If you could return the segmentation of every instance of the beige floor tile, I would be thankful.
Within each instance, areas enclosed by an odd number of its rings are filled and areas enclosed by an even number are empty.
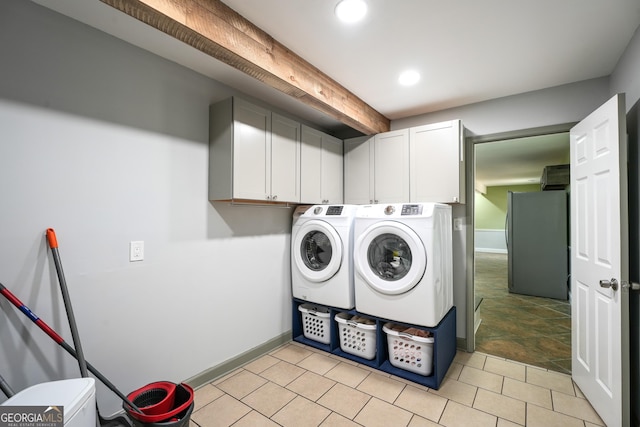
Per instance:
[[[330,415],[331,411],[305,398],[298,396],[292,401],[274,415],[271,419],[284,427],[315,427],[319,425]]]
[[[370,371],[358,367],[347,363],[341,362],[325,374],[326,377],[349,386],[355,388],[370,374]]]
[[[584,399],[586,398],[580,389],[577,384],[574,383],[574,389],[576,397],[578,397]]]
[[[458,381],[478,387],[498,393],[501,393],[504,376],[496,374],[467,366],[465,366],[459,376]]]
[[[290,344],[282,347],[273,351],[270,355],[277,358],[293,364],[297,364],[305,358],[310,356],[313,352],[306,347],[300,346],[294,344]]]
[[[317,403],[349,419],[353,419],[369,400],[371,396],[339,383],[337,383],[317,401]]]
[[[201,426],[211,427],[228,426],[239,420],[252,410],[250,408],[230,396],[225,394],[201,409],[192,414],[191,419]]]
[[[219,389],[211,384],[207,384],[197,389],[194,393],[194,411],[196,411],[219,397],[225,393]]]
[[[444,376],[450,377],[454,379],[459,379],[459,376],[463,369],[464,365],[457,363],[453,362],[455,363],[452,363],[447,372]]]
[[[551,394],[550,390],[542,387],[514,380],[510,378],[505,378],[503,388],[503,395],[510,397],[552,410]]]
[[[265,355],[251,362],[244,366],[244,370],[245,369],[256,374],[259,374],[268,368],[278,363],[281,360],[269,355]]]
[[[323,375],[330,370],[340,363],[340,361],[330,357],[317,353],[313,353],[308,357],[299,362],[297,365],[298,366],[321,375]]]
[[[595,411],[587,401],[583,399],[555,391],[552,391],[552,398],[554,411],[587,421],[597,425],[604,425],[603,422]]]
[[[397,427],[402,427],[407,426],[412,417],[411,413],[388,403],[373,397],[354,419],[355,422],[367,427],[388,427],[392,426]]]
[[[217,384],[217,387],[237,399],[241,399],[267,382],[265,379],[255,374],[245,370],[242,371],[224,381]]]
[[[278,427],[278,424],[272,421],[268,418],[261,414],[256,411],[251,411],[234,424],[233,423],[233,427]]]
[[[459,350],[458,350],[454,359],[454,362],[459,363],[463,365],[474,367],[478,369],[483,369],[487,356],[479,352],[469,353]]]
[[[521,424],[517,424],[507,420],[501,419],[499,418],[497,423],[497,427],[521,427]]]
[[[261,376],[284,387],[301,375],[307,372],[303,369],[290,363],[281,360],[280,362],[272,366],[261,373]]]
[[[241,372],[245,370],[243,368],[239,368],[226,374],[214,380],[211,384],[216,385],[227,380],[228,379]]]
[[[477,387],[449,378],[445,378],[441,384],[439,390],[430,390],[430,392],[468,406],[472,406],[477,391]]]
[[[357,389],[372,396],[388,402],[393,403],[406,385],[387,376],[385,376],[375,373],[370,373],[360,384]]]
[[[269,382],[242,399],[242,402],[266,416],[270,417],[285,406],[288,403],[296,397],[296,394],[274,383]]]
[[[322,423],[319,427],[359,427],[360,425],[336,413],[331,413]]]
[[[525,402],[482,389],[479,389],[473,405],[473,408],[486,412],[509,421],[524,425],[526,417],[526,406]]]
[[[337,382],[321,376],[312,372],[306,372],[287,385],[286,388],[312,401],[316,401],[333,386]]]
[[[564,374],[531,367],[527,367],[527,373],[526,382],[532,384],[558,391],[575,397],[575,392],[571,376]]]
[[[448,427],[495,427],[497,422],[497,417],[455,402],[453,401],[449,401],[439,422],[439,424]]]
[[[557,412],[531,404],[527,404],[527,414],[526,427],[583,427],[584,425],[583,421]]]
[[[440,426],[440,425],[430,420],[421,417],[417,415],[414,415],[411,420],[408,426],[409,427],[436,427]]]
[[[512,378],[521,381],[525,381],[526,377],[526,366],[519,363],[493,357],[487,357],[487,359],[484,368],[485,371]]]
[[[419,415],[420,416],[437,422],[440,418],[448,401],[444,398],[433,394],[427,391],[411,386],[406,386],[396,400],[395,405]]]

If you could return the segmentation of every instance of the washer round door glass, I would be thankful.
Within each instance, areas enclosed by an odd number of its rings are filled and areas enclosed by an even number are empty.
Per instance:
[[[357,271],[371,288],[376,291],[385,294],[394,295],[404,293],[415,287],[420,281],[425,273],[427,261],[427,255],[419,236],[409,227],[402,223],[393,221],[385,221],[374,224],[365,230],[356,243],[356,253],[355,262]]]
[[[340,237],[334,228],[322,221],[312,220],[303,225],[296,234],[293,246],[295,264],[302,275],[308,280],[314,282],[322,282],[327,280],[334,276],[340,269],[342,258],[342,243]]]

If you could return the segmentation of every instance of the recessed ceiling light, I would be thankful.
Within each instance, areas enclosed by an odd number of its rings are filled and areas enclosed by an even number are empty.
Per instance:
[[[413,70],[408,70],[401,73],[398,80],[399,84],[403,85],[404,86],[410,86],[416,84],[420,79],[420,75],[417,71]]]
[[[354,23],[363,19],[367,11],[367,3],[363,0],[341,0],[337,5],[335,9],[335,13],[340,20],[346,23]]]

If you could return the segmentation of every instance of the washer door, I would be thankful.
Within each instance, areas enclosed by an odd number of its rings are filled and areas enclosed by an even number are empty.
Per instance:
[[[383,294],[392,295],[402,294],[414,288],[420,281],[425,273],[427,262],[427,255],[423,244],[418,235],[409,227],[402,223],[393,221],[382,221],[372,225],[363,232],[356,242],[354,262],[357,270],[373,290]]]
[[[343,250],[342,242],[339,235],[335,229],[325,222],[317,220],[311,220],[302,225],[296,234],[292,246],[294,253],[295,264],[304,278],[312,282],[323,282],[328,280],[336,274],[339,270],[341,265]]]

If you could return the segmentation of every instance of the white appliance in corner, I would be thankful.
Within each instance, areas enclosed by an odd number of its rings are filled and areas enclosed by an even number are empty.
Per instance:
[[[423,326],[435,327],[453,306],[452,212],[449,205],[433,203],[411,203],[413,204],[363,205],[358,208],[354,222],[354,235],[356,239],[354,245],[354,282],[357,311],[381,318]]]
[[[55,418],[63,408],[64,427],[93,427],[97,425],[95,382],[94,378],[77,378],[43,383],[32,386],[19,392],[4,402],[0,406],[39,406],[46,407],[45,412]],[[24,425],[19,422],[15,425]]]
[[[299,206],[294,212],[291,242],[292,297],[318,304],[345,309],[355,308],[353,273],[353,222],[357,205],[315,205],[313,206]]]

